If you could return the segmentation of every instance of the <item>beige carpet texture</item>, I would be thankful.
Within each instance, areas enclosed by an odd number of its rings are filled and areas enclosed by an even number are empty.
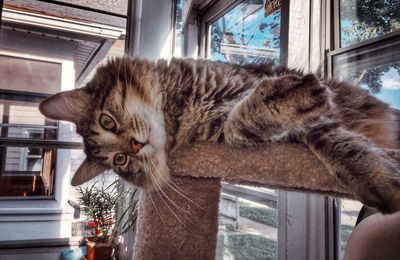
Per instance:
[[[351,193],[338,183],[319,160],[302,144],[276,144],[261,148],[235,149],[224,146],[204,143],[181,148],[170,161],[171,169],[175,176],[171,179],[174,184],[164,187],[163,192],[143,192],[142,194],[136,233],[133,259],[214,259],[215,255],[218,226],[218,207],[221,185],[222,181],[295,191],[301,191],[352,198]]]

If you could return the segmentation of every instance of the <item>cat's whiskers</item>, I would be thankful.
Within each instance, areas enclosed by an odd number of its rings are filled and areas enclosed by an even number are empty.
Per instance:
[[[178,209],[179,209],[186,213],[190,215],[192,215],[192,213],[186,210],[180,206],[175,203],[163,190],[161,185],[160,187],[160,184],[156,184],[160,191],[165,197],[167,199]],[[151,160],[150,161],[153,165],[153,166],[157,167],[155,163]]]
[[[158,176],[162,179],[164,184],[166,185],[175,192],[179,195],[195,205],[201,209],[205,210],[204,209],[204,208],[199,205],[195,202],[185,195],[184,195],[182,190],[173,182],[169,179],[167,179],[162,175]],[[159,166],[154,165],[157,167]]]
[[[173,191],[179,195],[184,198],[189,202],[193,203],[195,205],[199,208],[203,210],[205,209],[199,205],[195,202],[183,194],[183,191],[173,182],[169,179],[167,179],[163,174],[159,174],[156,176],[162,180],[161,185],[165,184],[166,185]],[[152,160],[150,160],[151,163],[154,168],[160,173],[162,172],[158,165]]]
[[[162,223],[164,223],[164,222],[159,211],[158,210],[153,199],[150,191],[148,190],[147,189],[147,193],[154,208]]]
[[[171,185],[175,185],[175,186],[177,185],[170,180],[166,180],[164,183],[171,189],[179,195],[190,202],[191,203],[198,207],[199,208],[204,210],[204,208],[199,205],[188,197]]]
[[[165,201],[163,197],[159,192],[159,187],[156,182],[155,183],[151,174],[149,174],[150,180],[153,182],[154,186],[155,189],[157,193],[160,198],[164,203],[166,206],[175,217],[182,225],[186,227],[186,225],[176,214],[170,207],[166,201]]]

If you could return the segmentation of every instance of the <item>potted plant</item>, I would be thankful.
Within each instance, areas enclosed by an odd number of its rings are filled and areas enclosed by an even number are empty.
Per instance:
[[[95,260],[112,259],[111,255],[112,255],[114,239],[115,216],[117,203],[122,194],[117,191],[118,182],[115,181],[109,185],[105,185],[104,181],[97,181],[91,185],[84,187],[78,187],[79,196],[78,200],[81,208],[81,210],[88,219],[87,227],[91,232],[93,236],[85,238],[87,249],[87,253],[84,259],[91,260]]]

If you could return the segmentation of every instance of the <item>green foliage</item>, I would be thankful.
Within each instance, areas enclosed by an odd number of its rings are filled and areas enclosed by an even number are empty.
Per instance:
[[[218,238],[218,244],[217,255],[216,260],[224,259],[224,256],[227,255],[237,260],[242,259],[277,259],[278,252],[277,251],[277,242],[260,235],[240,233],[238,232],[231,232],[224,235],[220,235]]]
[[[400,2],[397,0],[354,0],[350,1],[346,0],[340,0],[340,18],[341,22],[347,21],[351,22],[351,26],[343,27],[341,29],[342,47],[348,46],[352,44],[377,37],[394,31],[400,29]],[[396,64],[382,66],[368,69],[351,75],[351,79],[355,79],[359,84],[368,86],[372,93],[379,93],[382,87],[382,76],[391,69],[394,69],[400,72],[400,65]]]
[[[257,222],[260,223],[274,227],[277,227],[277,214],[276,210],[268,208],[264,208],[251,206],[241,204],[239,210],[241,218],[242,217],[244,217]]]
[[[117,204],[119,199],[122,194],[117,192],[117,180],[107,186],[102,182],[95,182],[90,186],[83,187],[78,187],[79,196],[78,200],[82,211],[88,218],[88,227],[94,231],[94,234],[99,242],[107,242],[110,237],[110,233],[114,227],[115,221],[115,213]]]
[[[358,21],[354,21],[352,28],[354,34],[356,32],[358,37],[362,38],[361,40],[367,39],[388,33],[400,28],[400,5],[398,0],[355,0],[351,1],[345,0],[340,0],[340,7],[341,19],[346,20],[353,20],[355,15]]]

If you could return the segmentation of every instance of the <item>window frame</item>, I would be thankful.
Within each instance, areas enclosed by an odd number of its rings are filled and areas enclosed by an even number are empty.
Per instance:
[[[41,200],[45,201],[54,200],[58,205],[61,201],[62,193],[62,186],[57,184],[61,182],[62,177],[70,172],[60,173],[59,160],[59,154],[58,150],[83,149],[83,144],[80,142],[51,140],[35,139],[31,139],[27,142],[28,139],[16,137],[4,137],[0,136],[0,149],[5,149],[8,147],[14,147],[29,148],[29,147],[54,149],[54,157],[55,169],[53,183],[53,194],[48,196],[44,195],[36,196],[0,196],[0,206],[7,205],[7,201],[28,201],[33,200],[37,201]],[[74,87],[74,79],[69,79],[68,74],[72,70],[74,69],[73,62],[63,59],[17,51],[12,50],[0,49],[0,55],[4,56],[55,63],[60,64],[61,66],[61,78],[60,91],[64,90],[68,90]],[[20,97],[28,96],[35,100],[39,101],[51,95],[50,94],[42,93],[20,91],[8,90],[0,90],[1,95],[16,95],[16,101]],[[60,133],[59,131],[67,126],[71,126],[71,123],[63,122],[59,121],[58,130],[58,136]],[[1,123],[0,126],[5,126],[10,127],[10,124],[6,123]],[[0,207],[0,215],[3,211],[4,207]],[[25,128],[29,128],[31,125],[27,124]],[[43,128],[47,128],[46,126],[42,126]],[[5,166],[5,162],[1,164]],[[66,169],[70,169],[68,165]]]
[[[206,59],[208,59],[210,54],[209,53],[208,48],[210,45],[210,25],[240,4],[246,0],[223,0],[221,1],[215,1],[207,8],[199,13],[199,57]],[[288,20],[289,6],[289,0],[282,0],[281,7],[280,34],[280,62],[282,65],[287,64],[287,50],[288,30],[289,24]]]
[[[366,49],[366,52],[371,51],[376,46],[384,41],[388,41],[395,40],[400,37],[400,29],[397,30],[372,39],[362,41],[343,48],[334,49],[330,51],[327,53],[328,67],[328,75],[329,77],[333,77],[333,58],[338,55],[361,49]]]
[[[375,47],[383,42],[395,40],[400,42],[400,29],[369,39],[358,42],[345,47],[340,47],[341,42],[340,21],[340,0],[326,0],[326,9],[324,10],[326,19],[326,32],[325,47],[326,51],[325,55],[326,63],[325,70],[326,68],[326,75],[329,79],[334,77],[334,66],[333,62],[335,57],[339,55],[349,53],[361,49],[365,52],[373,51]],[[332,218],[334,227],[333,232],[334,239],[333,244],[335,254],[333,258],[339,260],[341,256],[340,246],[341,238],[341,216],[341,198],[336,198],[333,206],[330,211],[334,213],[329,214],[330,218]]]
[[[288,192],[279,190],[274,194],[256,191],[245,187],[228,184],[223,183],[221,193],[224,193],[268,206],[276,204],[278,221],[278,236],[277,240],[278,246],[278,259],[283,259],[287,248],[287,244],[285,235],[287,231],[286,227],[284,227],[287,223],[285,216],[288,198]],[[210,45],[209,32],[210,25],[216,21],[244,1],[245,0],[223,0],[219,1],[215,1],[210,4],[203,10],[198,13],[198,57],[200,58],[209,59],[208,46]],[[282,0],[281,7],[280,34],[280,64],[287,65],[288,61],[289,18],[289,0]],[[186,37],[184,41],[188,40]]]

